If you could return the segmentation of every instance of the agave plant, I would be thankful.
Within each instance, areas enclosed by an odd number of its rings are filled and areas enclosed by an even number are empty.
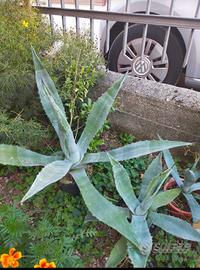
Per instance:
[[[177,186],[181,188],[182,192],[182,193],[186,199],[191,211],[193,220],[193,223],[196,224],[200,223],[200,205],[192,193],[196,191],[200,190],[200,182],[197,183],[197,181],[200,177],[200,172],[197,168],[198,162],[199,164],[199,160],[198,158],[194,164],[193,164],[192,168],[188,168],[184,170],[184,182],[180,176],[176,166],[175,167],[175,162],[169,150],[164,150],[166,151],[163,151],[165,161],[168,167],[168,168],[173,166],[171,173],[173,177],[176,182]]]
[[[71,129],[66,117],[64,107],[58,93],[54,83],[47,72],[43,67],[41,62],[33,48],[32,49],[33,58],[35,69],[35,73],[40,99],[45,112],[54,128],[59,139],[62,152],[61,154],[51,156],[47,156],[39,154],[21,147],[9,145],[0,145],[0,163],[5,165],[24,166],[45,166],[38,175],[28,191],[23,198],[22,201],[23,202],[45,188],[61,179],[72,170],[77,169],[79,173],[85,175],[83,168],[87,166],[88,163],[103,162],[109,162],[109,158],[105,152],[93,153],[87,153],[88,146],[98,132],[102,127],[107,117],[117,95],[125,79],[125,76],[111,86],[95,103],[89,115],[84,129],[77,143],[76,143]],[[163,150],[191,144],[183,142],[154,140],[156,141],[144,141],[130,144],[120,148],[108,152],[118,161],[125,160]]]
[[[176,198],[180,194],[181,189],[177,188],[166,191],[160,191],[161,187],[168,177],[171,171],[171,170],[162,171],[161,154],[156,157],[145,172],[140,191],[139,197],[137,198],[133,190],[128,174],[122,165],[111,156],[108,154],[111,162],[114,176],[116,189],[123,200],[127,207],[123,208],[114,205],[100,194],[91,183],[83,169],[70,171],[78,185],[85,202],[92,215],[99,220],[115,229],[121,234],[121,237],[114,247],[106,264],[107,267],[115,267],[128,255],[134,267],[146,267],[147,261],[152,249],[152,237],[150,231],[151,226],[154,225],[175,236],[187,240],[200,242],[200,234],[188,223],[180,219],[165,214],[157,213],[159,208],[168,204]]]

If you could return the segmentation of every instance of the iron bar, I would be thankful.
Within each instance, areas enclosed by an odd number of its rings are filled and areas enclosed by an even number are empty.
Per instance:
[[[172,17],[164,15],[156,15],[150,14],[150,15],[134,13],[128,13],[108,12],[93,10],[92,11],[88,10],[65,9],[60,8],[48,7],[43,7],[39,6],[41,7],[37,7],[43,14],[56,15],[74,17],[87,18],[91,19],[106,20],[113,21],[134,23],[143,24],[148,24],[164,26],[168,26],[180,28],[184,28],[191,29],[191,28],[198,29],[200,30],[200,19],[196,18],[180,17],[172,16]]]
[[[128,35],[128,31],[129,23],[127,22],[124,27],[124,31],[123,42],[123,53],[125,56],[126,52],[127,41]],[[129,5],[130,1],[128,0],[126,0],[125,12],[127,13],[129,10]]]
[[[67,31],[66,30],[66,17],[64,16],[62,16],[62,24],[63,32]],[[61,2],[60,1],[61,7],[61,8],[65,8],[65,5],[64,0],[60,0]]]
[[[109,50],[110,44],[110,20],[107,19],[106,22],[106,54]],[[111,6],[111,0],[107,0],[107,13],[110,12]]]
[[[145,56],[144,55],[145,46],[146,42],[148,28],[148,24],[146,24],[144,28],[142,40],[141,53],[141,57]],[[146,15],[149,15],[150,13],[151,4],[151,0],[147,0],[146,13]]]
[[[79,16],[75,16],[76,22],[76,34],[79,35],[80,33],[80,20]],[[75,0],[75,9],[78,10],[79,10],[79,3],[80,5],[79,0]]]
[[[168,28],[165,35],[163,50],[161,62],[163,63],[165,61],[167,49],[169,41],[170,31],[171,33],[171,27],[168,27]],[[171,0],[171,2],[169,14],[171,16],[173,15],[174,9],[175,0]]]
[[[92,19],[90,19],[90,36],[92,41],[94,41],[94,20]],[[94,10],[94,1],[92,0],[90,0],[90,10]]]
[[[183,67],[186,67],[187,63],[188,63],[189,57],[192,47],[194,37],[195,31],[196,29],[192,27],[190,28],[192,28],[189,40],[187,49],[183,65]],[[198,16],[200,9],[200,0],[198,2],[197,8],[195,14],[195,19],[199,18],[198,17]]]

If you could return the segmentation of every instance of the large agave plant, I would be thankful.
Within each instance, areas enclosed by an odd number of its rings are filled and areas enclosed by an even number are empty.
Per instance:
[[[39,154],[21,147],[9,145],[0,145],[0,164],[19,166],[42,166],[44,167],[38,175],[28,191],[23,198],[22,203],[51,184],[55,183],[69,173],[73,176],[79,188],[88,207],[95,206],[95,211],[98,212],[98,218],[119,232],[135,247],[139,250],[141,249],[140,245],[136,239],[135,227],[126,220],[130,213],[125,209],[115,206],[101,196],[91,184],[84,169],[88,163],[103,162],[109,162],[108,154],[104,152],[88,154],[87,150],[90,143],[103,125],[125,78],[124,76],[105,92],[96,102],[88,117],[84,130],[77,143],[76,143],[71,129],[67,121],[64,108],[55,86],[47,71],[43,67],[38,57],[32,48],[33,59],[35,67],[35,72],[39,95],[44,109],[59,138],[62,154],[55,156],[47,156]],[[172,141],[164,141],[156,140],[154,141],[144,141],[130,144],[120,148],[109,151],[109,153],[115,160],[120,161],[142,156],[152,153],[180,146],[189,145],[189,143]]]
[[[163,152],[165,161],[168,167],[169,168],[173,166],[171,173],[173,177],[177,184],[177,186],[181,188],[182,192],[182,193],[186,199],[191,211],[194,224],[198,224],[199,226],[200,220],[200,206],[198,202],[192,193],[196,191],[200,190],[200,182],[196,182],[200,177],[200,170],[196,169],[199,162],[199,158],[193,165],[192,168],[187,168],[184,172],[184,182],[182,179],[179,174],[177,167],[175,166],[175,162],[169,150],[164,150]]]
[[[187,240],[200,242],[200,234],[188,223],[182,220],[165,214],[157,213],[157,210],[161,207],[166,205],[173,201],[181,192],[181,188],[172,189],[168,191],[160,191],[161,187],[168,177],[171,171],[169,170],[162,172],[161,155],[158,155],[152,162],[145,172],[138,199],[134,193],[128,174],[120,163],[114,160],[112,156],[108,154],[112,165],[114,176],[116,189],[125,203],[127,207],[123,208],[114,205],[100,194],[91,183],[88,177],[83,169],[70,171],[77,183],[86,204],[91,213],[99,220],[117,230],[121,235],[121,237],[114,247],[106,264],[107,267],[115,267],[128,255],[131,260],[134,267],[138,267],[142,268],[146,267],[148,258],[152,249],[152,237],[150,231],[151,226],[154,225],[175,236]]]

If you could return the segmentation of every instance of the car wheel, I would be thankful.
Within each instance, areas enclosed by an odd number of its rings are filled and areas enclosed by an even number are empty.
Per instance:
[[[123,73],[127,72],[133,75],[158,82],[162,82],[170,84],[176,84],[181,73],[183,63],[184,59],[184,51],[180,42],[180,39],[171,31],[165,60],[161,62],[166,30],[166,28],[152,25],[148,27],[148,32],[145,45],[144,55],[142,58],[141,55],[142,40],[144,25],[133,25],[129,27],[128,34],[126,50],[125,55],[123,52],[123,40],[124,32],[121,32],[115,39],[111,46],[108,57],[108,68],[112,71]]]

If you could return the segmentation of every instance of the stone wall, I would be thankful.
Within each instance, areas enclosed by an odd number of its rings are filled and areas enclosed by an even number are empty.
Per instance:
[[[187,89],[145,80],[129,76],[127,76],[116,102],[115,112],[110,114],[110,118],[113,129],[114,128],[121,131],[125,131],[134,134],[139,139],[156,139],[158,134],[164,139],[188,141],[200,143],[200,92]],[[96,98],[119,78],[120,74],[108,71],[103,79],[101,79],[95,89],[94,98]]]

